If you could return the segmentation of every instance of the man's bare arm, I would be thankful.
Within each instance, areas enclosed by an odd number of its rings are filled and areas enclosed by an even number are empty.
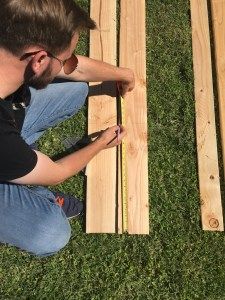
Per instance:
[[[53,161],[47,156],[40,152],[36,151],[38,157],[38,161],[36,166],[30,173],[23,177],[10,181],[17,184],[28,185],[40,185],[45,186],[52,185],[56,185],[75,175],[85,167],[92,158],[102,150],[116,146],[121,143],[122,138],[126,135],[124,128],[122,130],[117,139],[116,131],[118,130],[118,126],[113,126],[102,133],[100,137],[90,144],[84,148],[69,155],[55,162]]]
[[[135,80],[133,71],[127,68],[122,68],[116,67],[110,64],[97,60],[92,59],[87,57],[78,55],[78,67],[74,72],[69,75],[65,74],[63,68],[60,72],[57,77],[59,77],[76,81],[94,82],[111,81],[116,81],[120,83],[121,90],[122,94],[124,94],[134,89],[135,84]]]

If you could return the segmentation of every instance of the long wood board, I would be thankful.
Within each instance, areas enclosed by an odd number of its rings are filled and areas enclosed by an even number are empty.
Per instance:
[[[192,41],[193,45],[193,62],[194,70],[196,117],[197,146],[198,158],[199,181],[201,204],[202,224],[203,230],[212,230],[223,231],[224,228],[221,201],[218,161],[215,119],[214,102],[213,89],[212,72],[211,55],[209,29],[208,14],[207,0],[191,0]]]
[[[87,177],[87,192],[86,197],[87,201],[86,208],[86,233],[114,233],[116,227],[115,223],[116,213],[116,148],[112,149],[103,151],[99,154],[88,164],[86,173]],[[91,10],[90,15],[96,22],[99,29],[90,32],[90,57],[96,59],[115,65],[116,65],[117,55],[116,26],[116,0],[91,0]],[[89,98],[88,115],[88,133],[90,134],[107,128],[111,126],[116,125],[117,121],[116,104],[116,98],[104,95],[102,96],[93,96]]]
[[[146,84],[146,40],[145,17],[145,0],[121,0],[120,38],[120,66],[130,68],[135,71],[136,81],[136,86],[134,90],[125,97],[126,128],[128,133],[125,139],[126,144],[126,148],[128,188],[128,232],[131,234],[149,234],[149,209],[148,186],[148,162],[147,139],[147,107]]]
[[[222,144],[224,172],[225,175],[225,0],[213,0],[211,2],[212,16],[212,20],[214,35],[215,54],[216,62],[217,81],[218,85],[218,97],[219,103],[220,121],[220,125]]]

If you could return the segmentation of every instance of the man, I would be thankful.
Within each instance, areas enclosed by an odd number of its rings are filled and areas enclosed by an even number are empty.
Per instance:
[[[76,47],[80,30],[95,29],[95,22],[72,0],[0,0],[0,138],[1,145],[0,152],[0,242],[9,244],[39,256],[46,256],[54,254],[66,245],[70,237],[70,229],[68,218],[79,215],[82,210],[82,202],[72,196],[53,192],[44,186],[55,185],[63,182],[83,169],[96,154],[105,149],[117,146],[125,135],[124,127],[120,132],[118,139],[114,139],[119,126],[114,126],[106,130],[93,142],[84,148],[61,159],[53,161],[47,156],[32,147],[45,130],[74,115],[84,103],[88,92],[87,81],[119,81],[123,95],[134,88],[134,76],[131,70],[117,67],[81,56],[76,56],[72,54]],[[58,76],[67,80],[59,82],[52,80]]]

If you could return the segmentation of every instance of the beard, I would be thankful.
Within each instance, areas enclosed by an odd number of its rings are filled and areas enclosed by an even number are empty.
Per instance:
[[[33,73],[33,71],[28,68],[25,72],[24,77],[24,83],[28,85],[33,88],[37,89],[38,90],[46,88],[48,85],[48,84],[52,82],[54,78],[52,75],[52,68],[50,64],[43,72],[39,77]]]

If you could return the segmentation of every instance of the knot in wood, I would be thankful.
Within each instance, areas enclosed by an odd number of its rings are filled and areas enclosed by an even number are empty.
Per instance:
[[[219,227],[219,223],[218,219],[212,218],[209,220],[209,224],[211,228],[218,228]]]

